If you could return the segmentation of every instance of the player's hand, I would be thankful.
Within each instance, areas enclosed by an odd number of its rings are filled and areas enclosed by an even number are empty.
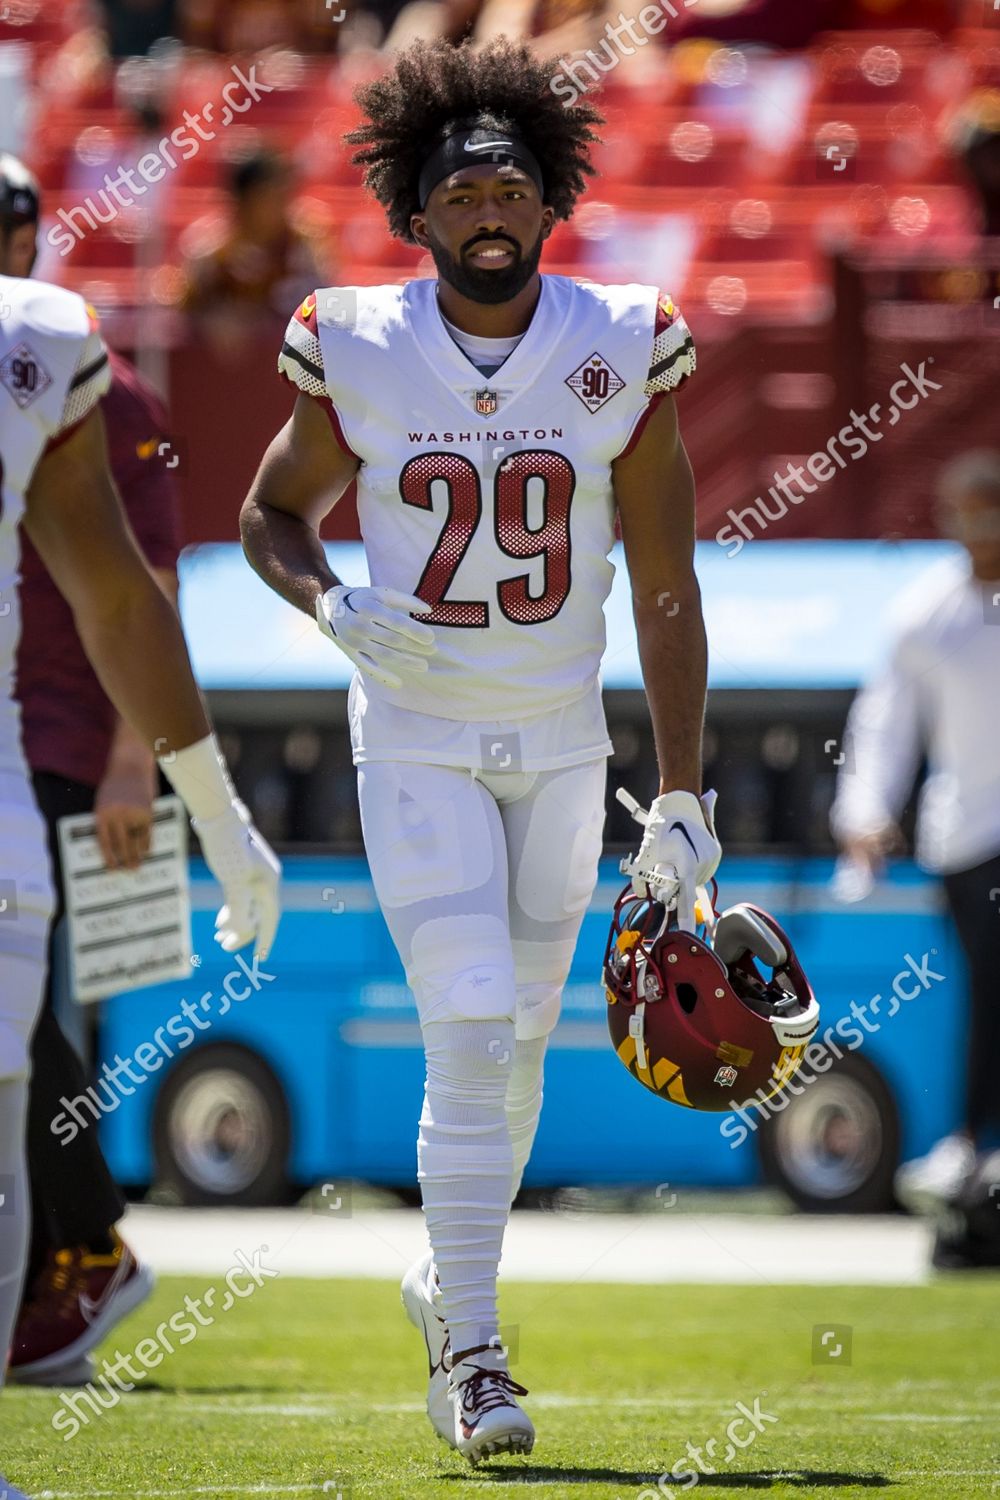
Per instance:
[[[645,818],[645,829],[641,847],[631,866],[632,884],[637,895],[668,904],[675,899],[678,925],[682,930],[693,932],[696,925],[695,908],[698,886],[707,885],[719,865],[722,851],[714,829],[715,791],[709,791],[700,799],[690,792],[673,791],[655,798]]]
[[[322,633],[342,650],[364,673],[388,688],[397,689],[403,686],[402,676],[425,672],[428,668],[428,658],[436,649],[434,634],[430,627],[412,619],[411,613],[429,613],[433,607],[417,597],[386,587],[350,587],[338,585],[316,598],[317,622]]]
[[[223,889],[224,903],[217,916],[215,938],[225,952],[232,953],[253,939],[255,956],[262,960],[268,956],[277,928],[280,915],[280,862],[253,824],[248,810],[240,800],[234,800],[229,810],[207,821],[192,819],[192,825],[198,835],[206,862]]]
[[[887,856],[903,851],[904,843],[901,832],[895,824],[891,823],[876,832],[844,838],[841,843],[843,854],[870,881],[878,880],[884,872]]]
[[[96,833],[105,865],[108,869],[136,869],[149,852],[152,822],[152,802],[156,793],[155,766],[151,759],[149,767],[133,766],[109,767],[97,790],[94,808]]]

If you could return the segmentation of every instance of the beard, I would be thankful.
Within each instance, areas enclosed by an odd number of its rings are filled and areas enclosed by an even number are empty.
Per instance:
[[[510,265],[498,270],[493,270],[467,265],[463,259],[457,259],[435,238],[428,228],[427,237],[439,278],[446,282],[462,295],[475,302],[486,304],[500,304],[511,300],[525,288],[537,271],[545,237],[541,231],[535,244],[526,252],[505,236],[498,237],[516,252],[515,258]],[[485,237],[476,243],[485,243]]]

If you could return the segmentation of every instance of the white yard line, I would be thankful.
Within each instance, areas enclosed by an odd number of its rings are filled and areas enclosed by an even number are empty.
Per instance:
[[[641,1215],[593,1214],[578,1216],[527,1212],[515,1213],[505,1237],[502,1276],[505,1281],[751,1284],[924,1284],[929,1278],[929,1230],[923,1222],[899,1217],[714,1215],[684,1212],[682,1196],[676,1208]],[[140,1205],[129,1209],[126,1234],[139,1256],[163,1274],[220,1275],[231,1266],[235,1246],[271,1245],[267,1264],[287,1276],[396,1279],[426,1249],[426,1230],[419,1209],[368,1210],[349,1217],[300,1209],[171,1209]]]
[[[178,1488],[167,1490],[129,1490],[128,1494],[135,1500],[180,1500],[180,1497],[223,1494],[232,1495],[283,1495],[323,1493],[323,1484],[318,1483],[278,1486],[263,1484],[248,1486],[231,1485]],[[894,1479],[911,1478],[937,1480],[947,1477],[1000,1477],[1000,1469],[894,1470]],[[35,1492],[35,1500],[111,1500],[122,1494],[122,1490],[91,1490],[57,1491],[46,1490]],[[551,1486],[555,1481],[544,1476],[522,1476],[517,1470],[512,1470],[510,1483],[522,1487],[535,1484]],[[592,1481],[584,1472],[579,1477],[559,1476],[559,1484],[576,1483],[587,1484]],[[797,1479],[803,1470],[773,1471],[772,1479]],[[495,1489],[504,1482],[498,1478],[490,1489]],[[477,1483],[470,1474],[469,1483]]]
[[[238,1486],[228,1485],[189,1487],[166,1490],[129,1490],[128,1495],[146,1500],[169,1500],[169,1497],[222,1494],[247,1495],[273,1495],[307,1493],[322,1491],[322,1483],[279,1486],[260,1483],[252,1486]],[[67,1492],[47,1491],[36,1492],[33,1500],[103,1500],[120,1495],[122,1490],[96,1491],[87,1489]]]
[[[282,1402],[233,1403],[231,1394],[189,1400],[163,1391],[154,1394],[176,1401],[179,1411],[220,1414],[223,1406],[227,1417],[295,1417],[325,1419],[360,1411],[387,1414],[423,1413],[426,1404],[419,1400],[387,1402],[348,1401],[334,1394],[311,1399],[307,1393]],[[678,1397],[667,1392],[649,1397],[606,1397],[547,1392],[531,1396],[530,1405],[537,1409],[643,1410],[725,1412],[732,1403],[722,1396]],[[996,1410],[965,1408],[943,1413],[916,1413],[908,1411],[871,1413],[865,1401],[846,1401],[836,1398],[833,1403],[838,1412],[850,1413],[852,1420],[871,1422],[936,1423],[995,1422]],[[786,1413],[802,1411],[830,1411],[831,1398],[794,1397],[786,1392],[781,1399]],[[122,1404],[149,1403],[149,1394],[132,1395],[123,1393]]]
[[[998,1415],[994,1411],[977,1413],[972,1412],[960,1414],[937,1414],[904,1412],[896,1413],[857,1413],[856,1421],[883,1422],[933,1423],[990,1422],[995,1423]]]

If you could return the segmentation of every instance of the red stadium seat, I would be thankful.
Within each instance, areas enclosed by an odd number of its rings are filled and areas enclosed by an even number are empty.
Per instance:
[[[956,169],[945,144],[930,118],[916,106],[902,105],[888,111],[872,106],[833,110],[818,105],[810,111],[799,142],[787,163],[781,165],[774,178],[802,187],[815,185],[844,186],[852,183],[895,184],[916,181],[953,181]]]
[[[823,45],[814,51],[813,56],[818,75],[814,103],[824,106],[871,106],[885,110],[897,103],[924,103],[930,91],[930,69],[940,50],[940,40],[928,32],[844,33],[826,38]]]

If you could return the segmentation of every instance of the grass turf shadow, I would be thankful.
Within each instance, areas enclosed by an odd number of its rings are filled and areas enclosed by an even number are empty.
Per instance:
[[[610,1468],[585,1469],[528,1464],[516,1468],[509,1466],[492,1468],[480,1466],[471,1474],[467,1469],[460,1474],[442,1475],[443,1479],[477,1480],[510,1484],[549,1482],[584,1484],[593,1483],[611,1483],[638,1488],[657,1488],[657,1481],[664,1477],[662,1473],[636,1472]],[[769,1489],[779,1482],[790,1487],[823,1489],[853,1486],[875,1488],[889,1487],[896,1482],[882,1474],[869,1474],[776,1469],[772,1470],[699,1476],[698,1489]],[[691,1486],[674,1481],[673,1492]],[[671,1494],[669,1484],[665,1493]]]

